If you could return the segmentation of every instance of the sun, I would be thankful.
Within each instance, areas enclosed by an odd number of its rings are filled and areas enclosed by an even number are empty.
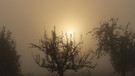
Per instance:
[[[65,33],[66,37],[71,38],[74,36],[74,32],[70,31],[68,31]]]
[[[68,32],[69,35],[73,35],[75,33],[71,32]]]
[[[63,33],[67,35],[67,37],[73,37],[71,38],[78,37],[78,34],[80,37],[79,33],[80,35],[80,25],[78,20],[77,19],[73,19],[75,20],[68,18],[70,19],[65,20],[67,19],[63,19],[59,24],[61,25],[59,25],[59,29],[61,29]]]

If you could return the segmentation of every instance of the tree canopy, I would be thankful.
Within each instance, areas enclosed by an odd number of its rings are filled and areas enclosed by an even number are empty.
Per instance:
[[[44,57],[42,58],[41,59],[40,54],[35,54],[37,55],[33,56],[35,60],[36,63],[41,67],[46,68],[50,71],[52,72],[56,71],[59,75],[59,76],[63,76],[65,71],[68,70],[72,70],[77,71],[79,69],[84,68],[82,67],[94,68],[94,65],[92,65],[92,59],[94,58],[94,54],[90,51],[87,52],[82,55],[80,55],[84,52],[81,52],[81,49],[82,41],[81,41],[77,43],[75,39],[71,34],[69,39],[67,35],[63,35],[63,34],[59,36],[56,34],[55,27],[54,29],[51,33],[51,37],[49,37],[45,31],[44,36],[44,38],[39,41],[39,44],[35,44],[31,43],[30,45],[34,48],[36,48],[44,53]]]
[[[135,67],[134,64],[135,66],[135,33],[132,32],[134,31],[129,30],[129,24],[125,25],[127,26],[118,25],[117,23],[117,19],[113,19],[113,18],[108,22],[103,22],[100,26],[99,28],[96,28],[92,31],[94,36],[98,42],[97,45],[98,45],[97,52],[98,56],[101,56],[101,54],[109,54],[110,56],[112,65],[117,72],[121,72],[122,76],[125,76],[126,72],[130,70],[132,70],[132,72]]]
[[[5,28],[6,27],[4,27],[0,29],[1,30],[0,33],[0,76],[18,76],[23,75],[21,73],[20,62],[19,61],[20,55],[17,54],[15,42],[11,37],[11,32],[10,31],[6,31]]]

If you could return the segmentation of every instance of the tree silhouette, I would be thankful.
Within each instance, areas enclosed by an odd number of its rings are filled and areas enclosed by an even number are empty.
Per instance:
[[[98,42],[98,46],[97,51],[98,56],[100,56],[100,55],[108,53],[110,56],[112,65],[117,72],[121,72],[121,75],[124,76],[125,76],[127,71],[132,70],[132,72],[135,67],[135,33],[133,33],[133,32],[129,30],[128,26],[130,25],[128,24],[125,26],[120,26],[122,25],[118,26],[117,23],[117,19],[111,19],[110,22],[104,22],[99,28],[95,28],[93,31],[93,34]]]
[[[2,29],[1,27],[0,36],[0,76],[21,76],[22,75],[20,69],[21,71],[19,59],[21,57],[17,54],[16,50],[16,47],[15,42],[11,37],[11,32],[10,31],[6,31],[4,26]]]
[[[76,70],[80,69],[84,67],[93,68],[95,67],[92,64],[92,60],[94,57],[93,53],[90,51],[89,51],[83,55],[80,54],[82,54],[81,50],[81,46],[82,42],[81,41],[77,43],[71,34],[69,39],[67,35],[66,35],[65,39],[63,33],[61,36],[57,36],[56,34],[55,27],[54,29],[51,33],[51,37],[49,37],[46,32],[44,34],[44,38],[40,40],[39,44],[35,44],[31,43],[30,45],[34,48],[36,48],[44,53],[44,57],[42,59],[40,54],[35,54],[37,55],[33,56],[35,60],[35,62],[41,67],[49,69],[47,70],[51,72],[52,72],[56,71],[59,75],[60,76],[64,76],[64,72],[67,70],[71,70],[78,71]]]

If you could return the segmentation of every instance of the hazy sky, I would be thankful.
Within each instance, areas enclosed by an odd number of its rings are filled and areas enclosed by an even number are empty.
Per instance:
[[[22,71],[25,73],[29,72],[36,73],[43,71],[40,67],[37,70],[37,66],[34,62],[32,55],[34,49],[29,48],[29,43],[39,42],[38,41],[38,40],[43,34],[44,28],[48,31],[52,30],[55,25],[58,32],[62,32],[60,31],[68,32],[72,31],[81,34],[85,34],[90,30],[96,26],[100,24],[98,23],[103,20],[108,20],[113,17],[114,18],[119,18],[119,24],[126,24],[130,22],[132,26],[135,26],[135,0],[0,0],[0,27],[2,26],[6,26],[6,28],[10,30],[13,34],[12,35],[16,41],[18,53],[22,55],[21,59],[22,65]],[[107,58],[104,58],[100,60],[105,63],[100,63],[96,70],[96,67],[93,73],[98,72],[100,75],[100,72],[106,74],[105,71],[109,69],[110,70],[112,69],[110,64],[108,64],[109,60],[104,60]],[[88,45],[93,45],[91,40],[90,40],[86,42],[90,44]],[[106,68],[102,69],[105,65],[109,65]]]

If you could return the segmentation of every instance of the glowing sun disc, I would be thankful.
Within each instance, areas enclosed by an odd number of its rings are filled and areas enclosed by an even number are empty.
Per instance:
[[[73,35],[73,32],[69,32],[69,35]]]

